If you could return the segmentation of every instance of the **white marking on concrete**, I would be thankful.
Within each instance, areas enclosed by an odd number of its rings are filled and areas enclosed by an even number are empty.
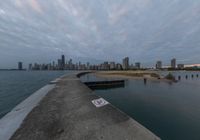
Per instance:
[[[110,103],[108,102],[104,99],[103,98],[99,98],[99,99],[92,100],[92,103],[98,108],[106,105]]]
[[[55,87],[55,84],[50,84],[52,85],[47,85],[37,91],[30,96],[26,99],[23,101],[13,109],[1,119],[0,120],[0,140],[9,140],[11,137],[20,126],[25,118],[31,111],[34,107],[36,107],[43,97],[51,90]]]

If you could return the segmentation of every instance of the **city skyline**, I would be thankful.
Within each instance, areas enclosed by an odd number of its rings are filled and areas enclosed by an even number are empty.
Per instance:
[[[16,62],[15,66],[10,68],[0,68],[1,69],[8,69],[14,70],[18,69],[22,70],[22,66],[23,64],[23,69],[30,70],[30,67],[38,67],[38,68],[34,69],[37,70],[41,69],[39,67],[45,67],[46,71],[49,64],[50,66],[54,66],[58,67],[50,70],[60,70],[64,69],[65,65],[70,63],[74,65],[72,70],[90,70],[86,68],[85,69],[81,68],[81,69],[78,68],[81,63],[85,68],[88,64],[92,66],[99,66],[105,64],[109,65],[110,70],[115,69],[115,65],[117,68],[117,64],[119,66],[118,70],[120,70],[120,68],[123,70],[128,70],[129,68],[134,69],[138,69],[142,68],[147,69],[153,68],[157,69],[170,68],[179,68],[181,69],[185,67],[200,67],[200,64],[190,64],[180,63],[178,62],[182,62],[175,58],[171,58],[168,62],[163,62],[162,59],[160,59],[154,62],[154,64],[146,66],[143,62],[140,62],[136,60],[135,61],[131,60],[130,60],[129,56],[127,56],[123,58],[121,58],[121,61],[112,61],[114,60],[109,61],[109,60],[93,62],[87,61],[75,60],[75,62],[72,58],[68,57],[67,57],[63,54],[59,57],[61,58],[56,58],[55,60],[51,60],[46,62],[33,62],[25,63],[22,61],[20,61]],[[69,70],[70,68],[66,69]],[[75,67],[76,65],[76,69]]]
[[[175,56],[179,62],[187,64],[200,63],[200,57],[199,36],[200,30],[199,25],[200,17],[198,9],[200,8],[200,1],[184,0],[166,0],[161,2],[158,0],[153,1],[145,0],[128,0],[124,1],[118,0],[114,0],[108,1],[104,0],[98,1],[86,0],[50,0],[47,2],[36,0],[17,0],[15,1],[5,1],[0,6],[0,68],[12,68],[16,66],[16,61],[22,61],[26,64],[30,62],[42,62],[46,63],[50,60],[56,59],[60,54],[64,53],[69,57],[75,60],[79,58],[90,60],[101,61],[120,61],[125,56],[129,56],[130,60],[135,61],[143,62],[143,65],[148,66],[155,65],[155,61],[160,60],[167,64]]]
[[[134,62],[129,60],[129,57],[126,57],[122,58],[121,62],[109,61],[105,61],[101,63],[92,63],[88,62],[84,63],[82,61],[74,62],[73,59],[66,59],[65,55],[62,54],[57,60],[52,61],[48,63],[37,63],[39,62],[29,63],[27,67],[26,65],[25,68],[22,61],[18,62],[17,68],[13,68],[10,70],[130,70],[149,69],[156,69],[160,70],[165,69],[173,69],[182,70],[185,68],[200,68],[200,64],[189,65],[182,63],[177,63],[177,59],[176,58],[172,58],[170,62],[171,64],[167,66],[162,64],[164,63],[160,60],[159,60],[155,62],[155,66],[147,67],[146,67],[140,62],[136,61]]]

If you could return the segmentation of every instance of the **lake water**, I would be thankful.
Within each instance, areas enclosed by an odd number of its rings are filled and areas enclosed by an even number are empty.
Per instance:
[[[104,98],[111,103],[123,111],[143,125],[154,133],[158,136],[163,140],[200,140],[200,77],[195,77],[197,74],[200,76],[200,72],[191,72],[180,71],[176,72],[172,72],[177,78],[180,74],[183,78],[177,83],[171,83],[155,81],[147,81],[147,84],[144,84],[143,80],[126,80],[124,88],[119,88],[104,90],[96,90],[95,93],[100,96]],[[90,74],[83,77],[82,78],[83,81],[88,81],[101,80],[103,79]],[[158,72],[165,76],[167,72]],[[184,78],[188,74],[188,79]],[[192,79],[192,73],[194,76]]]
[[[68,73],[70,73],[73,71],[0,71],[0,118],[2,117],[12,109],[18,104],[29,96],[36,91],[50,82],[50,81],[55,79],[56,78]]]

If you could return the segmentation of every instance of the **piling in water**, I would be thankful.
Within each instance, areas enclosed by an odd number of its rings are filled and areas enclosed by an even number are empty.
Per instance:
[[[181,80],[181,76],[178,76],[178,80]]]
[[[196,76],[197,77],[199,77],[198,73]]]
[[[144,78],[144,84],[148,83],[147,82],[147,78]]]
[[[188,79],[188,76],[186,74],[185,78]]]

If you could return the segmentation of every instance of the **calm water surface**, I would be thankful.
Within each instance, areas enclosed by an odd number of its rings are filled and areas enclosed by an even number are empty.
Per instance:
[[[68,73],[70,73],[73,71],[0,71],[0,118],[2,117],[12,109],[18,104],[29,96],[36,91],[47,84],[48,84],[48,82],[56,78]]]
[[[195,76],[200,72],[188,72],[172,72],[177,78],[180,74],[183,78],[177,83],[169,84],[171,83],[162,82],[148,81],[146,85],[143,82],[143,80],[127,80],[124,88],[113,89],[105,90],[95,90],[96,94],[104,98],[114,105],[122,110],[149,129],[164,140],[200,140],[200,78]],[[93,74],[89,76],[85,76],[81,79],[84,81],[89,80],[89,81],[103,79],[94,76]],[[167,72],[161,72],[162,75],[166,75]],[[185,76],[186,74],[189,77],[186,81]],[[194,78],[190,78],[192,74],[194,74]]]

